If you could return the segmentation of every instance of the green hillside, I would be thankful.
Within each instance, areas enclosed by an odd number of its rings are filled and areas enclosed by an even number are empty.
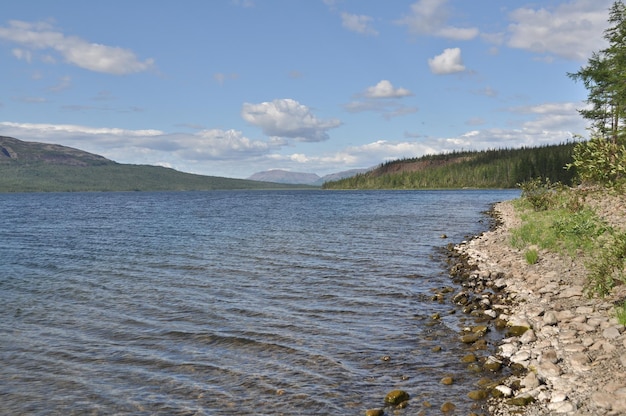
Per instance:
[[[100,156],[64,146],[23,141],[13,138],[0,136],[0,192],[67,192],[90,191],[169,191],[237,189],[293,189],[297,186],[265,182],[198,175],[180,172],[172,169],[155,166],[120,164]]]
[[[441,189],[480,188],[515,188],[518,184],[534,178],[548,178],[553,182],[560,182],[567,185],[571,184],[576,172],[572,170],[565,170],[565,165],[572,162],[572,153],[575,143],[562,144],[528,148],[475,151],[463,151],[425,156],[418,158],[398,160],[386,163],[368,172],[333,182],[328,182],[323,185],[323,189]]]

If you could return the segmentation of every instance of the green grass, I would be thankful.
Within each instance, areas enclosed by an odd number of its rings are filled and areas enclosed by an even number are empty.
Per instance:
[[[537,194],[535,186],[532,186],[522,193],[522,197],[513,203],[523,223],[511,232],[511,245],[523,251],[527,262],[533,265],[538,259],[538,254],[533,253],[534,246],[548,251],[585,259],[588,276],[586,288],[588,295],[606,296],[615,285],[626,282],[626,232],[618,232],[601,219],[584,201],[587,196],[584,192],[574,189],[559,187],[553,187],[542,193],[540,203],[534,198]],[[533,189],[529,199],[528,189]]]
[[[538,251],[535,249],[527,249],[524,254],[527,262],[527,263],[531,265],[536,264],[538,261]]]
[[[626,301],[623,301],[623,303],[615,307],[615,311],[618,322],[622,325],[626,325]]]

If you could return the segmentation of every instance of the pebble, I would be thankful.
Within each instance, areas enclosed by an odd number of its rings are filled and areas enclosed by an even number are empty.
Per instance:
[[[620,337],[620,333],[617,327],[609,327],[604,330],[602,334],[605,338],[610,340],[614,340]]]
[[[539,416],[557,415],[606,416],[626,415],[626,351],[626,330],[615,318],[614,305],[626,297],[624,285],[616,296],[603,299],[586,297],[583,269],[584,259],[575,257],[571,259],[550,253],[542,253],[542,262],[531,266],[525,263],[522,251],[510,247],[508,231],[515,217],[511,203],[500,203],[496,206],[504,225],[469,241],[457,249],[466,255],[471,266],[472,285],[465,286],[466,293],[477,299],[481,319],[491,320],[491,328],[499,328],[506,337],[498,343],[495,358],[510,366],[512,375],[498,382],[498,399],[489,399],[487,409],[492,416],[528,415]],[[489,290],[499,290],[497,297],[486,297]],[[619,210],[626,231],[625,210]],[[585,198],[586,203],[594,198]]]

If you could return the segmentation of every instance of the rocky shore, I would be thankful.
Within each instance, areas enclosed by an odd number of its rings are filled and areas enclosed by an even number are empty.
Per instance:
[[[496,340],[495,353],[483,359],[483,365],[491,364],[501,375],[485,390],[488,397],[484,410],[496,416],[520,415],[626,415],[626,334],[624,326],[619,324],[615,316],[615,304],[626,298],[626,287],[618,286],[609,297],[601,298],[589,298],[584,292],[586,273],[583,259],[575,259],[539,250],[539,262],[529,265],[522,251],[510,247],[510,230],[520,224],[511,202],[502,202],[493,207],[500,224],[495,229],[454,247],[455,258],[451,273],[464,289],[453,297],[454,302],[464,306],[467,312],[478,318],[480,314],[487,324],[466,328],[466,334],[461,336],[463,342],[470,344],[481,339],[491,326],[498,328],[502,336]],[[594,206],[599,215],[616,228],[626,229],[626,197],[602,196],[586,202]]]

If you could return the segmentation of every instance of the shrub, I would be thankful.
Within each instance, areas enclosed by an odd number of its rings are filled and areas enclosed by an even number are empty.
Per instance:
[[[615,187],[625,180],[626,176],[626,146],[617,142],[610,141],[600,137],[595,137],[588,141],[579,143],[574,147],[573,154],[573,162],[565,166],[569,169],[575,168],[579,179],[583,182],[588,182],[605,186]]]
[[[611,289],[618,283],[624,283],[626,279],[625,271],[626,259],[626,232],[619,233],[609,232],[600,248],[599,253],[594,260],[587,265],[589,272],[587,285],[586,289],[589,296],[596,294],[600,296],[604,296],[610,293]]]

